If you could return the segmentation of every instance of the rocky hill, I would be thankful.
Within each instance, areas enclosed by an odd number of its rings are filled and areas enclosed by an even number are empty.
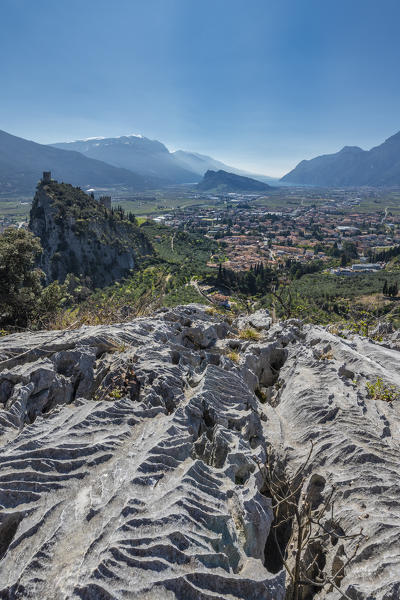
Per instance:
[[[6,195],[30,194],[34,192],[38,178],[38,174],[45,170],[51,170],[55,178],[83,187],[104,186],[108,187],[125,186],[132,190],[140,190],[159,186],[159,180],[144,177],[126,169],[118,168],[104,162],[90,158],[78,152],[71,152],[40,144],[0,131],[0,188],[1,194]]]
[[[214,171],[209,169],[205,174],[202,181],[195,187],[202,191],[206,191],[223,193],[236,192],[261,192],[273,189],[269,185],[260,181],[247,177],[240,176],[223,170]]]
[[[43,251],[40,263],[48,281],[58,280],[63,282],[68,273],[90,277],[93,285],[99,288],[127,275],[131,269],[135,268],[140,257],[153,252],[151,244],[143,233],[123,212],[106,209],[93,197],[70,185],[53,181],[46,183],[42,181],[38,186],[31,208],[29,229],[40,238]]]
[[[345,147],[338,153],[320,156],[310,160],[303,160],[289,173],[284,176],[281,181],[300,184],[327,186],[400,186],[400,131],[389,138],[382,144],[366,152],[358,147]]]
[[[7,599],[71,600],[76,599],[283,600],[289,583],[280,553],[285,554],[287,564],[293,561],[296,538],[290,519],[275,540],[271,493],[262,466],[268,453],[282,470],[293,473],[305,463],[313,441],[313,449],[302,479],[290,498],[300,507],[308,502],[315,514],[322,513],[322,535],[314,539],[304,560],[334,577],[332,585],[322,588],[308,586],[308,599],[396,600],[400,593],[400,404],[368,397],[365,383],[380,378],[388,385],[400,386],[399,350],[358,336],[343,340],[321,327],[304,325],[293,320],[273,325],[266,311],[231,323],[192,304],[115,326],[84,327],[80,330],[14,334],[0,339],[1,464],[0,553],[0,598]],[[260,331],[251,341],[237,335],[250,326]],[[342,540],[344,533],[357,536]]]

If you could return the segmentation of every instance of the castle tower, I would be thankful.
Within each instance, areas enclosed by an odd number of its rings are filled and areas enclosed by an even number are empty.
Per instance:
[[[44,171],[43,173],[42,182],[45,183],[50,183],[51,181],[51,172],[49,171]]]

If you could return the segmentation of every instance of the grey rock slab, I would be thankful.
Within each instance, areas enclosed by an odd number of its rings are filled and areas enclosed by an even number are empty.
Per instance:
[[[364,384],[378,377],[400,388],[399,351],[357,336],[347,341],[322,328],[295,321],[274,324],[259,341],[238,345],[239,363],[226,359],[232,337],[229,325],[197,304],[158,311],[154,316],[109,326],[85,327],[74,331],[22,333],[0,339],[0,599],[73,599],[284,600],[286,575],[283,568],[268,570],[272,561],[266,556],[274,514],[256,461],[264,462],[268,445],[292,472],[302,463],[313,440],[314,451],[307,473],[307,487],[317,480],[322,501],[335,486],[335,515],[345,529],[354,533],[362,524],[365,535],[356,559],[346,569],[341,588],[352,598],[384,600],[395,598],[400,586],[400,406],[370,399]],[[336,564],[338,547],[327,545],[325,559],[328,566]],[[339,591],[325,590],[315,598],[340,599]]]
[[[247,315],[241,316],[236,320],[236,325],[238,329],[244,329],[250,327],[254,328],[258,330],[265,329],[269,329],[272,323],[272,319],[268,310],[266,309],[260,309],[251,314]]]

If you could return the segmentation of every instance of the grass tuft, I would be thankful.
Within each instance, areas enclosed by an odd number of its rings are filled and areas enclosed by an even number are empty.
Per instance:
[[[236,363],[238,363],[240,359],[240,357],[239,353],[235,351],[232,351],[227,354],[227,355],[229,359]]]
[[[255,341],[260,339],[260,337],[261,337],[259,332],[252,328],[247,328],[245,329],[240,331],[239,334],[239,338],[245,340],[251,340]]]

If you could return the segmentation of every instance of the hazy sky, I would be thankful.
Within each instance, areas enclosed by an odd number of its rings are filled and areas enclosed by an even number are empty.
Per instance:
[[[44,143],[96,136],[112,136],[135,133],[163,141],[171,150],[180,148],[206,153],[237,166],[272,175],[283,174],[303,158],[338,150],[344,145],[358,145],[369,149],[400,129],[400,0],[0,0],[0,129]]]

